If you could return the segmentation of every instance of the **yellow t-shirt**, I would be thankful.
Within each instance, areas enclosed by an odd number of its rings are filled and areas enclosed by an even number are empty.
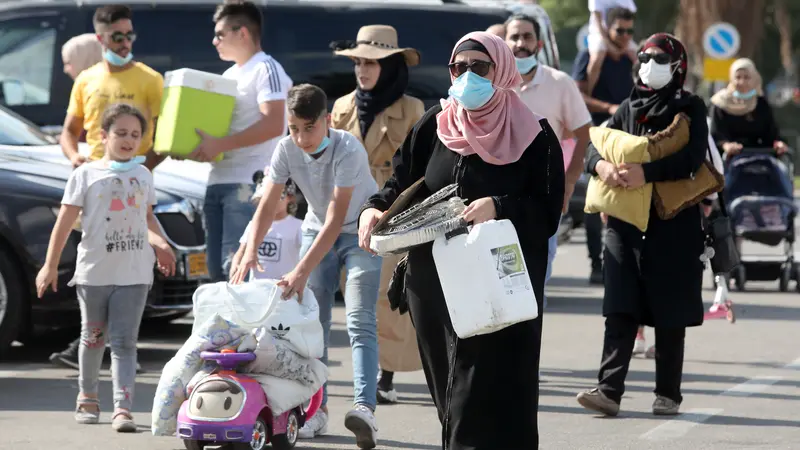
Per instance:
[[[103,113],[108,106],[117,103],[128,103],[139,109],[148,121],[147,131],[144,135],[137,155],[145,155],[153,146],[154,119],[159,115],[163,90],[164,76],[140,62],[135,62],[130,68],[120,72],[109,72],[103,63],[97,64],[79,74],[73,86],[67,113],[83,119],[87,142],[91,149],[90,160],[102,159],[105,150],[102,143],[101,124]]]

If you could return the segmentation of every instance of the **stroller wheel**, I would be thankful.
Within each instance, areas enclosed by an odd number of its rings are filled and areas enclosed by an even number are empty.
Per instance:
[[[746,277],[746,271],[743,265],[739,265],[735,270],[733,276],[736,289],[741,292],[745,290],[745,285],[747,280]]]
[[[779,283],[779,288],[781,292],[788,292],[789,284],[793,277],[793,268],[791,264],[787,263],[782,267],[781,272]]]
[[[794,266],[794,276],[796,283],[796,291],[800,293],[800,265],[796,264]]]

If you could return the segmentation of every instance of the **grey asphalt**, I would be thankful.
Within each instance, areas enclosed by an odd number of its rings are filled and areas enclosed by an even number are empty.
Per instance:
[[[738,323],[716,320],[688,331],[683,383],[683,414],[675,418],[656,418],[650,413],[654,378],[653,361],[636,357],[631,366],[621,416],[609,420],[584,411],[574,400],[575,393],[592,385],[600,358],[604,319],[600,316],[602,288],[587,286],[588,260],[580,232],[559,249],[549,293],[549,308],[545,311],[539,425],[542,449],[800,449],[800,292],[777,293],[777,282],[748,284],[748,292],[730,294],[737,307]],[[73,337],[71,333],[52,335],[50,344],[34,348],[17,347],[9,360],[0,362],[0,449],[141,449],[164,450],[183,449],[178,438],[152,436],[149,429],[152,400],[161,368],[185,340],[191,328],[190,321],[179,321],[166,327],[146,327],[141,334],[140,359],[147,372],[138,378],[134,411],[141,432],[129,435],[118,435],[110,429],[110,382],[106,365],[101,384],[103,423],[92,427],[74,424],[71,413],[77,389],[77,372],[51,367],[45,360],[51,351],[67,343]],[[379,407],[377,414],[380,430],[379,449],[440,449],[440,427],[421,372],[396,375],[400,404]],[[355,449],[354,440],[343,426],[343,417],[350,405],[352,393],[351,364],[342,306],[335,308],[330,393],[331,422],[328,436],[299,443],[298,449]],[[510,398],[508,411],[486,411],[486,414],[514,414],[515,399]],[[709,286],[703,294],[709,304],[714,296]],[[652,329],[646,333],[652,344]]]

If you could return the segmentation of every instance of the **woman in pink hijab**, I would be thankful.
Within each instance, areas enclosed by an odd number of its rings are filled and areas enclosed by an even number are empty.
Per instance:
[[[534,115],[522,102],[513,90],[521,81],[512,53],[501,38],[484,32],[466,34],[456,45],[449,64],[452,82],[449,98],[429,110],[414,127],[393,159],[393,175],[384,188],[364,205],[359,223],[360,245],[368,251],[371,232],[377,221],[404,190],[424,176],[424,183],[418,194],[421,199],[452,183],[458,183],[457,195],[470,201],[463,218],[474,224],[496,219],[509,219],[516,228],[540,312],[548,254],[548,238],[556,233],[564,194],[564,170],[562,152],[555,134],[545,119]],[[542,319],[523,322],[490,334],[460,340],[453,330],[429,242],[409,250],[405,279],[406,300],[416,330],[426,378],[443,426],[443,447],[452,450],[538,449],[538,374]]]

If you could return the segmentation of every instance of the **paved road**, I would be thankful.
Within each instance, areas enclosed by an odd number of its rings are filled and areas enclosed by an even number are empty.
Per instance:
[[[648,413],[653,399],[653,361],[638,358],[632,364],[621,417],[604,420],[582,410],[573,399],[576,392],[592,385],[600,357],[603,321],[600,315],[601,289],[589,287],[585,245],[579,236],[559,249],[545,322],[542,363],[540,426],[543,449],[707,449],[800,449],[800,348],[797,344],[800,318],[800,293],[777,294],[777,283],[750,283],[748,292],[731,294],[738,307],[739,322],[714,321],[688,332],[683,390],[685,398],[682,417],[670,419],[657,418]],[[191,328],[185,320],[160,329],[145,329],[142,333],[140,356],[147,373],[139,378],[134,411],[142,432],[134,435],[118,435],[110,429],[106,412],[103,426],[77,426],[70,418],[78,380],[76,372],[52,368],[43,362],[52,348],[17,348],[12,360],[0,363],[0,449],[130,449],[171,450],[184,448],[176,438],[151,437],[149,429],[151,403],[161,367],[173,355]],[[379,408],[380,448],[439,450],[439,425],[427,391],[422,373],[398,374],[401,404]],[[301,443],[298,449],[335,449],[356,448],[341,421],[351,402],[350,359],[341,307],[334,314],[335,323],[330,406],[333,419],[327,438]],[[104,372],[102,386],[103,410],[110,411],[108,371]],[[64,345],[72,336],[68,334],[52,337]],[[714,295],[710,288],[703,293],[709,302]],[[509,399],[509,414],[513,414],[514,399]]]

